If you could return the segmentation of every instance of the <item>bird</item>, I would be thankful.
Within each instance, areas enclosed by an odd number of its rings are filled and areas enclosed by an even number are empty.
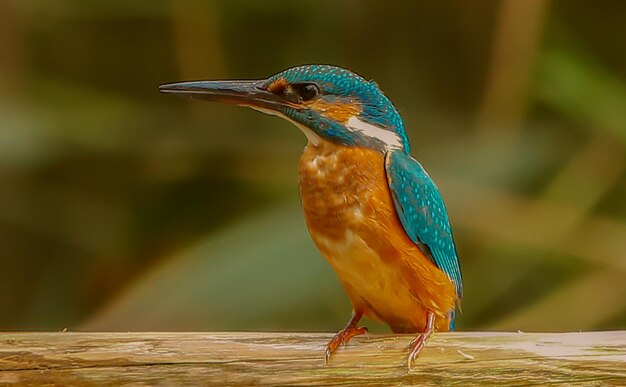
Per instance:
[[[331,65],[312,64],[292,67],[265,79],[189,81],[159,85],[160,92],[246,107],[290,121],[305,134],[307,142],[299,161],[299,193],[306,223],[313,242],[334,270],[352,305],[352,315],[348,323],[328,343],[324,352],[326,363],[341,345],[346,345],[352,337],[367,333],[367,328],[358,324],[363,317],[384,322],[396,333],[412,333],[417,335],[409,342],[407,363],[410,370],[430,336],[435,332],[454,330],[456,309],[460,309],[463,292],[460,264],[445,204],[437,187],[422,165],[412,156],[404,123],[397,109],[374,81],[369,81],[349,70]]]

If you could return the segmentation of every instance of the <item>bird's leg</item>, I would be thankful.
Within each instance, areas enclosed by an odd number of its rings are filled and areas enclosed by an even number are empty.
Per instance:
[[[325,355],[325,360],[327,364],[330,358],[330,357],[335,350],[341,345],[346,345],[352,337],[363,334],[367,332],[367,327],[357,327],[358,322],[360,321],[363,316],[363,310],[355,310],[351,318],[346,326],[334,336],[326,346]]]
[[[408,366],[409,370],[424,347],[425,343],[429,336],[433,333],[434,329],[434,321],[435,317],[433,312],[428,311],[426,324],[424,332],[418,334],[409,344],[409,348],[410,352],[408,358]]]

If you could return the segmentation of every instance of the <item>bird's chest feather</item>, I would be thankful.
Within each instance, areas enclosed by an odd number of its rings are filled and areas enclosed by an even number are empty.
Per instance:
[[[382,306],[394,298],[405,305],[393,311],[401,314],[405,308],[414,308],[415,302],[404,282],[403,274],[389,261],[400,258],[394,246],[394,234],[404,234],[402,230],[391,230],[395,215],[384,171],[384,156],[378,152],[366,149],[342,147],[327,143],[316,147],[310,145],[305,149],[300,162],[300,193],[307,223],[313,239],[318,247],[337,273],[354,303],[363,302],[372,308],[374,313],[380,316],[388,314]]]
[[[315,243],[337,274],[355,306],[364,309],[367,315],[381,319],[391,325],[395,331],[401,331],[421,329],[424,319],[424,307],[443,317],[454,305],[454,291],[450,281],[419,249],[407,236],[397,216],[387,181],[383,155],[377,151],[361,148],[339,146],[326,142],[316,145],[308,144],[300,159],[299,172],[301,200],[308,228]]]
[[[367,221],[375,201],[387,189],[384,170],[384,162],[383,155],[377,152],[360,148],[353,148],[338,146],[328,143],[323,143],[318,146],[308,145],[301,158],[299,171],[301,199],[309,228],[322,236],[339,242],[344,238],[346,230]]]

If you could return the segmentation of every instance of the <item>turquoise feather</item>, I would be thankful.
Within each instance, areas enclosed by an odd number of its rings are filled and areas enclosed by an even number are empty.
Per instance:
[[[459,261],[445,205],[437,187],[420,163],[407,154],[401,151],[391,151],[387,153],[385,163],[388,182],[397,213],[405,231],[411,240],[451,279],[455,286],[458,300],[462,298],[463,287]],[[454,314],[452,314],[451,329],[453,329]]]

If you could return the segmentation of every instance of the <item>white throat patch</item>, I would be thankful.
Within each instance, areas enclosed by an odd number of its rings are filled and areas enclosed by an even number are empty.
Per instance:
[[[404,147],[403,141],[398,134],[390,130],[386,130],[378,126],[369,123],[362,120],[356,116],[351,116],[345,124],[347,129],[351,131],[351,132],[360,133],[368,137],[379,140],[384,143],[387,148],[402,150]],[[301,130],[305,135],[310,143],[316,146],[320,144],[322,140],[320,136],[307,127],[276,111],[247,105],[243,105],[258,111],[271,115],[280,117],[289,121]]]
[[[390,130],[386,130],[378,126],[365,122],[356,116],[352,116],[346,123],[346,127],[351,131],[361,133],[366,136],[380,140],[389,148],[396,149],[403,149],[403,143],[398,134]]]

